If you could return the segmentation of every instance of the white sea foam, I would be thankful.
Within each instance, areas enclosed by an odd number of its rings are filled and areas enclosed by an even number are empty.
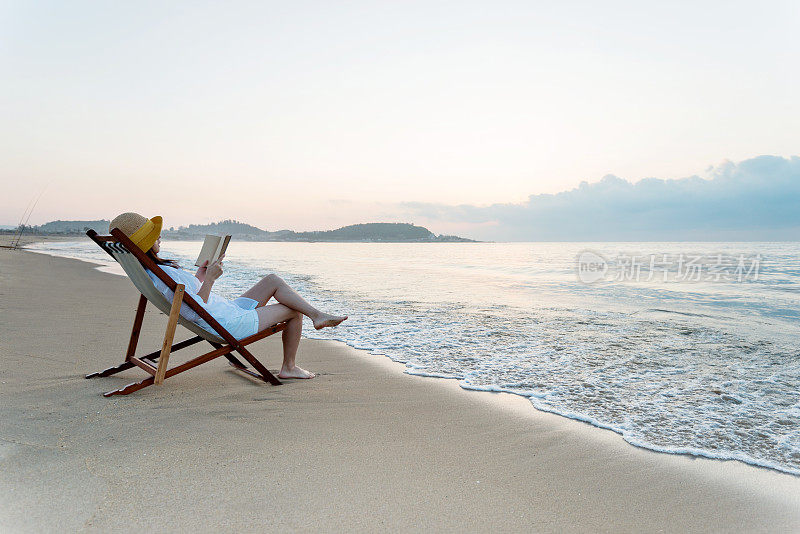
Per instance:
[[[800,475],[800,352],[796,348],[800,326],[800,245],[793,243],[654,243],[592,244],[592,249],[613,251],[637,249],[648,253],[715,252],[761,254],[765,260],[758,280],[741,283],[674,283],[596,282],[590,285],[579,283],[574,271],[574,257],[585,245],[561,243],[467,244],[232,243],[226,256],[226,273],[214,289],[230,297],[237,296],[261,276],[275,271],[320,308],[350,314],[350,319],[339,328],[316,331],[306,327],[307,337],[335,339],[406,364],[409,374],[457,379],[467,389],[515,393],[529,398],[535,407],[620,433],[630,444],[663,452],[736,460]],[[39,251],[107,264],[104,253],[91,243],[43,243],[32,247]],[[200,243],[164,242],[164,254],[190,266]]]

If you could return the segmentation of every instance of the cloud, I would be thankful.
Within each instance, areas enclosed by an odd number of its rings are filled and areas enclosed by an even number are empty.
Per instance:
[[[759,156],[739,163],[728,162],[707,171],[707,179],[696,176],[680,179],[648,178],[632,183],[610,174],[595,183],[582,182],[577,188],[556,194],[531,195],[526,202],[519,204],[496,204],[488,206],[453,206],[425,203],[402,203],[413,216],[425,218],[431,224],[472,225],[471,237],[493,240],[553,241],[638,240],[800,240],[800,157]]]

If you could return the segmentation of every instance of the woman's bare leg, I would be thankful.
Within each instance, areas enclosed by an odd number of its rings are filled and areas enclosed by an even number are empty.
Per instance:
[[[295,365],[295,360],[301,337],[302,329],[302,314],[298,311],[281,304],[263,306],[256,309],[259,319],[259,332],[279,322],[288,322],[287,327],[282,331],[283,353],[283,363],[280,371],[277,376],[281,378],[314,378],[314,374]]]
[[[345,320],[348,316],[336,316],[322,312],[314,307],[293,290],[284,280],[273,273],[265,277],[241,296],[258,301],[259,306],[264,306],[273,297],[280,303],[309,317],[313,322],[315,329],[336,326]]]

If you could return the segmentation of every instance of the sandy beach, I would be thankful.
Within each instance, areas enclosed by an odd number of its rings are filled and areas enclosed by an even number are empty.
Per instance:
[[[32,243],[43,242],[66,241],[75,241],[85,238],[81,236],[41,235],[29,234],[24,234],[18,237],[16,234],[0,234],[0,248],[10,248],[16,244],[20,249]]]
[[[236,373],[220,359],[126,397],[102,398],[101,393],[144,377],[136,368],[113,377],[85,380],[82,375],[119,363],[124,353],[139,293],[125,278],[97,271],[87,263],[0,248],[0,532],[165,531],[169,532],[364,531],[695,532],[787,532],[800,530],[800,478],[744,464],[655,453],[629,445],[616,434],[534,409],[522,396],[464,391],[453,381],[404,375],[402,365],[332,342],[303,340],[297,362],[320,375],[312,381],[289,381],[276,388]],[[166,318],[148,307],[139,353],[160,347]],[[280,363],[279,339],[270,338],[251,347],[255,355],[273,371]],[[205,350],[197,346],[173,355],[172,364]],[[190,336],[186,330],[179,330],[176,341]]]

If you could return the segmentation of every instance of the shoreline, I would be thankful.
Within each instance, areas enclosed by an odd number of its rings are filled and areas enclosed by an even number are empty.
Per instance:
[[[404,363],[394,360],[386,354],[360,349],[340,339],[331,340],[324,338],[308,337],[304,329],[303,339],[335,342],[373,357],[384,359],[398,366],[397,370],[411,376],[449,381],[455,381],[461,390],[472,392],[503,394],[524,399],[529,408],[537,412],[551,414],[565,419],[583,423],[593,428],[614,433],[629,446],[660,454],[683,456],[691,458],[700,458],[725,462],[730,461],[738,462],[755,468],[764,469],[786,475],[800,477],[800,472],[779,466],[767,461],[735,455],[725,457],[714,454],[704,449],[697,449],[690,447],[684,447],[677,449],[665,449],[645,443],[637,443],[626,438],[624,431],[581,414],[567,414],[552,410],[548,410],[546,406],[540,405],[535,398],[518,392],[505,390],[501,388],[485,388],[464,386],[461,378],[414,372],[414,368]],[[125,274],[117,264],[110,260],[105,263],[99,263],[90,259],[80,258],[73,256],[62,256],[50,252],[27,249],[28,251],[55,257],[62,257],[76,259],[92,266],[99,271],[118,275],[125,278]],[[77,240],[62,236],[54,240],[73,242]],[[25,245],[37,244],[35,240]]]
[[[116,363],[128,336],[137,292],[129,283],[86,266],[87,262],[22,251],[0,251],[3,278],[2,410],[0,495],[7,501],[0,509],[0,527],[10,530],[34,530],[58,524],[61,529],[159,528],[171,530],[282,527],[297,529],[369,530],[388,525],[402,530],[435,529],[571,531],[644,531],[790,530],[800,525],[800,481],[797,477],[737,462],[658,453],[632,446],[615,433],[535,409],[526,397],[466,390],[453,380],[435,380],[397,371],[405,365],[336,342],[304,339],[299,360],[321,374],[312,381],[296,381],[277,388],[255,383],[213,362],[130,396],[105,399],[99,393],[141,377],[137,369],[107,379],[82,380],[82,374]],[[147,313],[140,348],[160,345],[164,320],[158,313]],[[253,346],[256,356],[273,369],[279,340],[270,338]],[[223,500],[210,510],[192,498],[200,491]],[[303,504],[302,518],[273,514],[293,503]],[[169,502],[171,507],[153,510],[152,502]],[[52,311],[43,318],[43,305]]]

